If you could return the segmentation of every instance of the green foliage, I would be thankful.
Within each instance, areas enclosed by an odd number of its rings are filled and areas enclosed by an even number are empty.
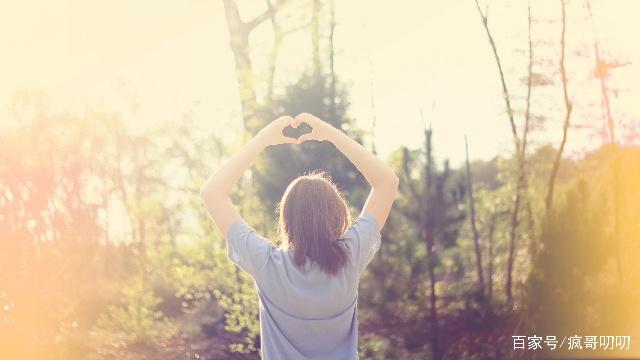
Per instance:
[[[463,199],[463,189],[448,167],[447,161],[440,170],[431,157],[431,152],[429,146],[423,151],[402,148],[393,153],[390,162],[397,168],[396,173],[401,174],[400,193],[394,205],[394,210],[383,231],[383,241],[379,257],[371,263],[361,282],[361,300],[363,305],[377,310],[370,316],[389,323],[408,321],[417,317],[423,317],[429,293],[429,266],[434,269],[435,281],[448,275],[455,264],[444,258],[444,252],[455,246],[461,221],[464,215],[460,210]],[[431,134],[427,132],[429,142]]]
[[[389,337],[380,335],[373,333],[367,333],[359,338],[358,353],[359,351],[359,358],[365,360],[391,360],[395,359],[410,360],[421,360],[430,359],[429,353],[426,351],[414,351],[416,352],[406,351],[398,347]]]
[[[96,325],[96,332],[101,333],[114,334],[122,334],[127,341],[133,343],[149,341],[158,338],[165,338],[170,336],[175,330],[171,324],[162,313],[157,309],[161,299],[145,284],[144,279],[136,278],[132,284],[123,289],[121,304],[108,306],[106,312],[98,318]]]
[[[608,243],[609,234],[606,222],[607,204],[599,194],[593,194],[585,180],[580,180],[567,192],[565,201],[553,211],[543,225],[541,240],[542,248],[532,262],[534,270],[529,279],[529,307],[534,317],[533,325],[539,332],[564,334],[573,333],[585,333],[593,330],[587,323],[595,321],[584,316],[588,309],[595,304],[591,288],[595,283],[597,276],[611,259],[611,248]]]
[[[394,351],[392,346],[389,340],[383,337],[375,335],[369,335],[359,338],[359,345],[358,349],[359,355],[362,359],[371,360],[383,360],[392,358]]]
[[[131,359],[178,359],[206,353],[209,358],[256,358],[259,350],[258,306],[254,282],[227,259],[225,240],[206,215],[198,196],[198,187],[232,147],[187,119],[179,125],[145,134],[133,134],[124,127],[125,120],[109,114],[89,113],[84,117],[43,115],[0,136],[0,358]],[[548,219],[543,217],[541,200],[554,150],[543,146],[527,158],[529,214],[524,210],[516,247],[515,288],[518,295],[512,308],[501,307],[515,171],[511,157],[472,162],[476,207],[486,272],[492,264],[493,301],[488,309],[477,307],[472,240],[468,225],[460,170],[433,160],[429,143],[422,149],[399,148],[388,159],[401,178],[400,192],[383,232],[382,248],[360,280],[359,309],[361,358],[424,359],[430,355],[429,298],[431,279],[436,285],[436,305],[444,353],[456,358],[493,357],[500,341],[481,347],[469,339],[510,339],[515,324],[526,323],[535,331],[558,335],[562,332],[631,333],[640,312],[640,277],[637,215],[640,211],[640,149],[604,147],[580,160],[563,159],[558,179],[556,206]],[[288,182],[300,173],[320,167],[328,170],[348,196],[353,211],[359,210],[369,189],[355,169],[328,143],[307,143],[301,151],[285,147],[270,149],[232,196],[246,220],[260,232],[275,240],[273,209]],[[324,79],[304,77],[273,102],[264,120],[280,114],[307,111],[319,114],[361,141],[362,135],[348,119],[344,88],[338,91],[335,110],[330,107],[331,92]],[[39,142],[36,148],[23,142],[25,138]],[[620,259],[622,277],[617,273],[616,253]]]
[[[257,192],[267,211],[273,211],[288,184],[298,176],[320,168],[328,173],[352,203],[363,203],[366,195],[363,188],[364,180],[354,166],[329,142],[308,142],[299,147],[283,146],[268,148],[265,154],[256,164],[256,180]],[[337,128],[341,129],[358,141],[362,141],[361,133],[347,116],[348,101],[345,88],[338,82],[336,94],[333,95],[327,75],[320,74],[316,75],[304,75],[297,81],[287,87],[282,95],[275,98],[273,103],[267,104],[259,111],[265,124],[283,114],[294,116],[303,112],[312,113]],[[285,134],[296,137],[310,130],[304,123],[296,132],[292,129],[285,129]],[[334,103],[330,102],[332,98],[336,99]]]
[[[246,334],[243,342],[237,342],[230,344],[231,350],[235,352],[254,352],[257,350],[255,341],[259,334],[258,305],[254,282],[248,279],[242,279],[240,282],[238,291],[231,294],[226,294],[220,291],[215,292],[217,300],[221,307],[228,311],[225,315],[226,323],[225,330],[238,333],[246,330]]]

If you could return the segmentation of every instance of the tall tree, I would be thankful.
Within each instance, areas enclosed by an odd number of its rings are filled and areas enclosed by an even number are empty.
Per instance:
[[[467,194],[470,212],[469,220],[474,242],[476,261],[476,266],[479,288],[479,292],[482,297],[485,293],[485,289],[483,272],[482,255],[481,251],[480,238],[476,224],[475,201],[473,195],[473,184],[469,160],[469,154],[467,138],[465,135],[466,172]]]
[[[271,103],[273,99],[274,86],[276,69],[279,52],[283,42],[284,34],[279,22],[276,17],[276,12],[273,4],[271,0],[266,0],[267,6],[270,11],[270,19],[273,31],[273,43],[268,62],[267,87],[267,96],[266,94],[267,103]]]
[[[599,81],[601,96],[608,129],[610,143],[613,147],[614,155],[614,161],[612,165],[613,183],[614,230],[613,237],[613,244],[615,251],[616,266],[619,280],[623,278],[623,274],[620,257],[619,243],[620,233],[620,206],[621,202],[620,197],[620,158],[617,140],[616,141],[615,122],[611,110],[607,80],[610,75],[610,69],[624,65],[617,63],[611,63],[607,62],[602,59],[598,37],[589,0],[586,0],[585,3],[592,26],[594,39],[593,40],[593,46],[595,62],[594,74]]]
[[[322,63],[320,53],[321,24],[320,17],[322,8],[322,4],[321,0],[312,0],[311,19],[310,23],[311,25],[311,29],[310,36],[311,34],[312,54],[312,69],[314,77],[318,77],[322,71]]]
[[[526,150],[526,135],[529,129],[530,107],[530,101],[532,78],[532,61],[531,18],[530,5],[528,9],[529,47],[529,74],[527,82],[527,89],[524,132],[522,142],[517,132],[514,114],[514,110],[511,103],[511,95],[508,89],[501,59],[498,52],[496,43],[488,23],[488,15],[481,8],[478,0],[476,0],[475,4],[490,45],[497,67],[502,88],[503,98],[504,99],[514,145],[517,171],[514,201],[513,207],[511,213],[511,223],[506,276],[505,292],[508,304],[512,301],[512,287],[513,269],[515,258],[515,254],[520,205],[523,191],[526,186],[525,162]]]
[[[336,114],[336,83],[335,60],[335,55],[336,55],[334,42],[335,30],[336,26],[335,11],[335,0],[330,0],[330,22],[329,45],[329,57],[330,65],[329,63],[330,75],[330,116],[335,118]]]
[[[545,205],[547,214],[549,214],[552,210],[554,192],[556,180],[567,138],[570,125],[570,121],[573,108],[573,104],[569,98],[568,89],[568,82],[565,64],[565,51],[566,47],[565,43],[566,27],[567,23],[566,16],[565,0],[560,0],[562,13],[561,21],[560,56],[559,64],[563,93],[563,100],[565,108],[565,113],[562,139],[559,147],[556,153],[551,172],[548,181],[547,194],[545,198]]]
[[[377,150],[375,144],[375,136],[377,121],[375,110],[374,82],[373,61],[369,58],[369,66],[370,88],[370,100],[371,122],[371,128],[370,132],[372,140],[371,148],[373,153],[376,154]],[[421,118],[422,120],[422,113]]]
[[[234,60],[236,76],[240,98],[244,125],[245,130],[251,133],[257,132],[262,124],[257,118],[258,102],[254,86],[255,78],[251,57],[249,38],[252,31],[259,25],[271,17],[277,9],[278,5],[274,6],[268,6],[267,10],[249,21],[243,21],[241,17],[237,4],[235,0],[223,0],[226,21],[230,39],[229,43],[234,56]]]
[[[459,205],[463,200],[464,188],[462,184],[452,184],[448,160],[444,162],[444,168],[439,172],[434,161],[432,143],[432,128],[426,128],[424,138],[424,163],[420,177],[411,179],[410,162],[406,148],[403,152],[403,165],[405,178],[402,182],[407,188],[407,193],[414,201],[408,206],[400,210],[403,214],[417,229],[425,245],[427,254],[427,269],[429,281],[428,287],[429,309],[429,318],[431,341],[431,351],[433,359],[441,359],[443,355],[441,344],[437,305],[437,295],[436,290],[438,279],[436,272],[440,262],[442,250],[454,246],[457,240],[459,225],[464,218],[464,214],[459,210]]]
[[[525,163],[526,157],[528,134],[530,127],[530,112],[533,70],[532,22],[531,9],[530,3],[528,3],[528,67],[527,86],[523,133],[520,145],[516,152],[517,160],[517,178],[514,203],[511,213],[511,223],[509,235],[509,245],[507,265],[506,293],[508,302],[512,301],[512,277],[518,231],[518,227],[520,222],[520,210],[527,182],[527,176]]]
[[[520,142],[516,127],[513,108],[511,104],[511,96],[506,83],[505,76],[501,59],[498,53],[497,47],[493,36],[489,28],[488,21],[488,15],[482,11],[478,0],[475,0],[476,6],[491,47],[498,70],[499,76],[501,82],[504,100],[511,130],[513,141],[517,152],[519,148],[519,142]]]

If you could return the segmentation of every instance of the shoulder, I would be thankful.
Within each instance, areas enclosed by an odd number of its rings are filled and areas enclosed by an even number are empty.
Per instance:
[[[341,239],[346,240],[361,237],[365,235],[375,235],[380,233],[380,227],[377,220],[369,213],[365,212],[359,216],[356,220],[347,230],[340,238]]]

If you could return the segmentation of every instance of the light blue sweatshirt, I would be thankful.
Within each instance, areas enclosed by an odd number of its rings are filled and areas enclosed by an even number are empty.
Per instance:
[[[380,226],[370,214],[364,213],[338,240],[348,251],[350,261],[333,276],[323,272],[314,264],[307,263],[303,268],[298,268],[293,261],[293,251],[277,248],[273,243],[257,234],[241,217],[231,225],[227,235],[228,257],[251,276],[255,280],[259,301],[261,348],[262,358],[266,360],[311,359],[351,360],[358,359],[357,347],[358,339],[357,305],[358,283],[360,275],[380,247]]]

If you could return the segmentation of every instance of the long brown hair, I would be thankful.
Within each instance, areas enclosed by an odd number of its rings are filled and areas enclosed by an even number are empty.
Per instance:
[[[316,263],[323,272],[334,276],[348,261],[348,255],[345,248],[339,245],[337,239],[349,228],[351,220],[345,200],[336,186],[324,172],[313,172],[299,177],[290,183],[286,190],[278,207],[280,235],[293,250],[295,265],[302,268],[307,260]]]

